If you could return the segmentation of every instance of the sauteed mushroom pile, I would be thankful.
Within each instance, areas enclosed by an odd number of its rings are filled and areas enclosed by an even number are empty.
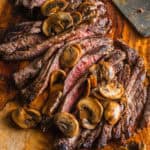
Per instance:
[[[44,21],[42,29],[44,34],[47,36],[57,35],[58,34],[63,32],[68,29],[75,27],[79,24],[83,23],[84,22],[91,22],[96,16],[97,15],[98,17],[97,7],[98,7],[94,2],[88,1],[83,2],[75,9],[73,9],[71,4],[69,4],[69,2],[65,0],[57,0],[59,1],[51,0],[47,0],[41,7],[41,11],[44,16],[49,17]],[[73,11],[68,11],[71,10]]]

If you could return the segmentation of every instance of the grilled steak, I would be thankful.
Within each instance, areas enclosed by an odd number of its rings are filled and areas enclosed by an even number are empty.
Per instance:
[[[42,21],[25,21],[27,22],[23,22],[16,25],[13,25],[6,30],[5,31],[5,36],[3,40],[3,42],[8,43],[6,42],[11,42],[23,37],[24,36],[28,35],[41,33],[41,29]]]
[[[25,102],[25,106],[18,110],[12,113],[12,118],[17,125],[23,128],[31,128],[37,125],[42,125],[44,129],[53,127],[59,132],[56,132],[56,140],[54,144],[55,149],[61,150],[88,149],[95,149],[100,148],[115,140],[122,143],[134,133],[138,128],[146,126],[150,124],[150,114],[149,109],[150,101],[147,88],[144,84],[146,73],[143,60],[136,51],[132,49],[120,40],[114,41],[108,38],[103,37],[110,30],[111,22],[107,13],[104,3],[98,0],[88,1],[77,0],[63,1],[67,5],[60,12],[59,8],[51,14],[44,14],[43,9],[45,0],[14,0],[15,4],[26,8],[32,12],[37,6],[38,14],[45,16],[40,21],[30,22],[24,22],[12,27],[5,32],[5,36],[2,44],[0,44],[0,59],[6,61],[34,60],[30,64],[12,75],[16,86]],[[51,1],[52,4],[56,2],[56,7],[58,7],[57,1]],[[23,113],[25,117],[20,117]],[[18,118],[22,118],[20,123]],[[42,5],[41,12],[39,10]],[[33,103],[38,106],[33,106]],[[142,123],[138,124],[140,120]]]
[[[73,140],[65,138],[57,138],[55,145],[56,149],[62,149],[60,148],[69,149],[90,149],[94,147],[96,148],[100,148],[106,145],[110,141],[118,140],[122,142],[129,137],[137,130],[139,126],[138,122],[142,119],[142,113],[145,105],[146,106],[144,119],[143,120],[143,124],[149,123],[149,110],[148,112],[149,105],[149,101],[146,102],[147,95],[146,88],[143,83],[145,74],[145,71],[143,61],[138,55],[138,54],[131,49],[124,43],[119,40],[115,42],[115,48],[110,53],[110,54],[105,57],[104,56],[104,60],[110,63],[110,64],[114,64],[115,72],[117,79],[124,87],[126,99],[125,106],[123,102],[120,105],[122,114],[120,119],[117,124],[114,125],[110,124],[103,118],[101,122],[94,130],[84,129],[81,128],[80,136],[76,137],[76,140]],[[82,97],[83,93],[81,89],[79,94],[72,92],[74,88],[66,95],[70,95],[71,92],[73,97],[67,96],[69,97],[64,98],[64,103],[60,107],[60,111],[68,112],[74,108],[75,109],[75,105],[80,97]],[[103,100],[100,98],[99,100],[103,103]],[[86,67],[86,65],[81,65],[82,67]],[[75,114],[78,119],[77,112]],[[87,71],[82,74],[87,74]],[[75,75],[73,79],[77,76]]]
[[[27,8],[31,9],[35,7],[39,7],[47,0],[15,0],[15,4],[18,5],[22,5]]]

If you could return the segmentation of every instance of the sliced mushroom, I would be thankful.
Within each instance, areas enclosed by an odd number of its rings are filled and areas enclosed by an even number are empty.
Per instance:
[[[73,45],[69,45],[71,46],[66,47],[62,53],[60,57],[60,65],[64,68],[72,68],[77,62],[79,60],[81,49],[77,48],[75,44],[75,46]]]
[[[60,20],[62,25],[63,25],[64,29],[67,29],[71,27],[72,25],[73,27],[73,19],[70,13],[66,12],[59,12],[57,13],[59,20]]]
[[[107,101],[108,99],[102,96],[100,93],[98,88],[93,88],[91,91],[91,95],[100,100]]]
[[[84,87],[85,87],[83,96],[88,97],[90,95],[91,89],[91,82],[89,78],[85,81],[84,85],[85,83]]]
[[[53,92],[50,96],[47,102],[43,108],[42,113],[48,115],[50,117],[52,117],[56,111],[61,102],[62,92],[60,91],[55,91],[57,92]]]
[[[115,100],[116,99],[120,99],[124,93],[124,88],[120,83],[116,81],[111,81],[113,82],[103,83],[99,88],[99,90],[102,96],[106,97],[106,98]]]
[[[66,6],[67,8],[68,2],[65,0],[46,0],[41,7],[41,11],[44,16],[48,16],[52,13],[55,13],[56,12],[65,10]]]
[[[21,108],[14,110],[11,115],[13,121],[21,128],[28,129],[28,128],[32,128],[36,126],[37,126],[37,125],[41,120],[41,116],[40,112],[34,109],[26,108]]]
[[[71,15],[72,16],[74,25],[77,25],[81,23],[82,21],[82,16],[80,12],[72,12]]]
[[[60,33],[64,31],[64,28],[62,24],[61,24],[57,14],[52,14],[43,22],[42,29],[43,33],[47,36],[52,36]]]
[[[53,93],[57,91],[62,91],[64,86],[64,81],[66,77],[66,73],[62,70],[58,69],[60,70],[56,70],[51,73],[50,80],[50,93]]]
[[[100,77],[103,79],[109,80],[108,81],[113,79],[115,76],[115,71],[111,64],[107,62],[100,62]]]
[[[55,124],[58,128],[65,136],[69,137],[73,137],[78,135],[79,133],[79,124],[77,120],[72,114],[65,112],[61,112],[57,114],[54,116],[54,122]]]
[[[42,108],[46,101],[48,97],[48,91],[44,91],[44,92],[31,101],[31,104],[30,102],[29,107],[34,109],[39,110]]]
[[[73,26],[73,19],[70,14],[71,13],[63,12],[57,12],[59,13],[54,13],[49,16],[43,23],[42,29],[44,34],[47,36],[51,36],[56,35],[63,32],[64,31],[72,26]]]
[[[91,97],[86,97],[82,99],[81,99],[77,105],[77,109],[79,114],[79,116],[81,123],[82,126],[87,129],[94,129],[96,126],[101,120],[103,113],[103,107],[100,102],[96,99]]]
[[[105,109],[104,114],[105,120],[107,120],[109,124],[114,125],[117,123],[120,118],[121,114],[121,108],[119,104],[116,102],[112,101],[108,103]]]
[[[89,80],[90,78],[91,86],[92,88],[96,88],[98,84],[97,80],[97,76],[95,75],[90,75]]]

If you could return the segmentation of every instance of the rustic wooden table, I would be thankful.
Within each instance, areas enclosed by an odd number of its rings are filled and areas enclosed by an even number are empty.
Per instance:
[[[53,139],[50,135],[46,135],[35,129],[33,130],[21,130],[13,128],[9,121],[8,116],[10,111],[11,111],[17,107],[17,103],[12,101],[8,103],[7,104],[4,109],[0,111],[0,150],[50,150],[51,144],[52,146]],[[144,57],[145,61],[145,65],[148,71],[149,74],[150,72],[150,38],[144,38],[137,34],[133,28],[131,26],[115,7],[108,1],[110,0],[104,0],[106,1],[109,12],[112,18],[113,23],[113,27],[111,32],[109,36],[115,39],[118,38],[122,38],[125,42],[138,51],[139,51],[140,55]],[[0,63],[0,77],[2,76],[7,77],[3,79],[0,78],[0,107],[6,101],[8,101],[14,97],[16,96],[15,91],[8,86],[7,81],[13,71],[16,70],[16,65],[8,64],[1,62]],[[17,22],[17,20],[21,17],[15,16],[13,15],[13,11],[10,4],[5,0],[0,0],[0,29],[6,28],[8,26],[12,23]],[[141,130],[136,134],[128,140],[144,141],[143,142],[147,144],[147,150],[150,150],[150,129],[146,128],[146,129]],[[114,145],[110,145],[105,148],[107,150],[117,150],[116,145],[112,144]],[[0,34],[2,33],[1,30],[0,30]]]

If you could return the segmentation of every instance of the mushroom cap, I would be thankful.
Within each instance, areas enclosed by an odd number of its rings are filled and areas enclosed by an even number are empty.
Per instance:
[[[41,7],[41,11],[44,16],[48,16],[52,13],[57,13],[55,12],[66,10],[64,9],[68,6],[68,2],[65,0],[46,0]]]
[[[102,60],[99,64],[100,66],[100,74],[101,78],[103,78],[109,81],[110,80],[112,80],[115,76],[115,71],[111,64],[107,62],[103,62],[105,61],[102,62]]]
[[[73,137],[78,135],[79,133],[79,124],[77,120],[74,115],[71,114],[66,112],[61,112],[57,113],[54,117],[54,123],[63,134],[67,137]]]
[[[77,48],[77,45],[71,45],[67,47],[66,47],[62,53],[60,57],[60,63],[61,67],[66,68],[71,68],[76,64],[80,57],[81,50],[78,46]]]
[[[124,92],[124,88],[120,83],[116,81],[111,81],[113,82],[103,83],[99,88],[99,90],[102,96],[107,97],[105,98],[116,100],[114,99],[119,99],[123,96]]]
[[[42,28],[43,33],[47,36],[52,36],[56,34],[61,33],[64,29],[63,25],[61,24],[57,14],[53,13],[55,14],[51,14],[47,19],[45,19],[43,23]]]
[[[79,119],[80,117],[82,127],[89,129],[94,129],[96,126],[101,120],[103,113],[103,107],[100,102],[96,99],[91,97],[86,97],[82,99],[78,102],[77,107],[77,108],[79,115]]]
[[[81,23],[82,21],[82,16],[80,12],[76,11],[77,12],[72,12],[71,15],[72,16],[74,25],[77,25]]]
[[[104,114],[105,120],[107,120],[109,124],[114,125],[117,123],[120,118],[121,114],[121,109],[120,105],[116,102],[112,101],[110,101],[107,105],[105,109]]]
[[[64,81],[66,77],[66,72],[62,71],[64,70],[59,69],[57,70],[56,70],[51,73],[50,80],[50,93],[53,93],[57,91],[62,91],[64,86]]]
[[[64,31],[72,26],[73,26],[73,19],[70,14],[71,13],[65,12],[57,12],[59,13],[54,13],[50,15],[47,19],[44,20],[42,28],[43,33],[47,36],[51,36],[56,35],[63,32]]]
[[[84,88],[85,86],[84,93],[83,95],[86,97],[88,97],[90,95],[91,89],[91,82],[89,78],[87,78],[86,82],[85,80],[85,84]]]
[[[41,116],[40,112],[34,109],[26,108],[21,108],[14,110],[11,115],[12,119],[15,123],[17,125],[21,128],[27,129],[29,128],[33,128],[33,127],[37,126],[37,125],[41,120]]]

